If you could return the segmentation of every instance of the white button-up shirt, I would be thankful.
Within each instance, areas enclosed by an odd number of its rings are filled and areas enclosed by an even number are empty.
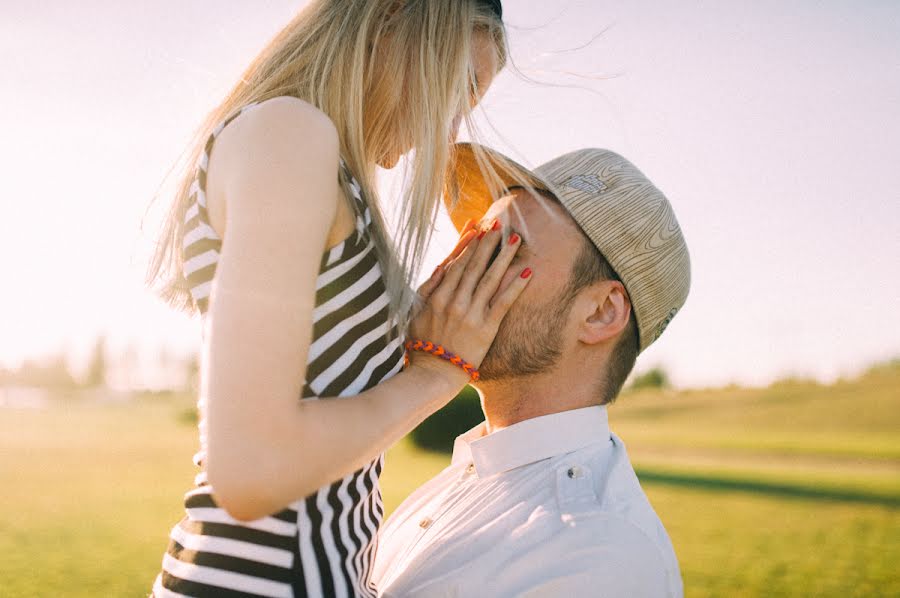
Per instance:
[[[595,596],[615,598],[682,597],[682,580],[670,539],[642,490],[620,439],[609,431],[606,408],[597,406],[530,419],[487,435],[484,422],[456,439],[451,465],[412,494],[387,521],[380,534],[373,576],[382,596],[463,597],[545,596],[550,597]]]

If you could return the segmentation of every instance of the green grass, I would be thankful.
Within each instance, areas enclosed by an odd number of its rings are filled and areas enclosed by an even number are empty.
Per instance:
[[[900,367],[877,370],[859,380],[824,386],[796,382],[758,390],[732,389],[663,393],[643,392],[625,395],[610,411],[613,429],[624,439],[647,492],[676,545],[688,597],[741,596],[900,596],[900,436]],[[191,402],[178,397],[155,397],[124,404],[92,404],[66,398],[43,410],[0,409],[0,596],[141,596],[147,594],[165,548],[168,530],[181,516],[181,494],[191,485],[194,471],[190,458],[196,446],[196,429],[183,417]],[[449,455],[422,452],[405,439],[389,451],[383,482],[386,508],[391,511],[410,491],[448,464]]]
[[[0,476],[3,492],[0,520],[0,596],[20,597],[69,596],[146,596],[160,562],[169,528],[181,517],[180,495],[190,486],[194,472],[190,459],[196,443],[196,430],[177,422],[177,409],[168,401],[130,405],[82,405],[75,402],[39,411],[4,410],[0,415]]]
[[[900,511],[892,508],[828,501],[795,499],[748,492],[707,492],[701,489],[663,486],[644,483],[647,494],[670,534],[680,562],[687,596],[700,597],[777,596],[855,597],[900,595],[900,579],[896,567],[900,553]]]
[[[647,448],[681,449],[685,448],[780,456],[813,456],[849,460],[900,461],[900,364],[875,369],[859,379],[824,386],[809,382],[782,382],[763,389],[692,390],[677,392],[644,391],[624,394],[610,412],[615,428],[626,441]]]

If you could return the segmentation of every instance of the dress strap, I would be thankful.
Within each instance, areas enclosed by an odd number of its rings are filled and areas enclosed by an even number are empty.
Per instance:
[[[368,227],[371,222],[371,217],[368,205],[363,195],[361,187],[342,156],[340,159],[340,172],[343,184],[346,191],[350,198],[350,202],[356,217],[356,229],[359,237],[366,236]]]

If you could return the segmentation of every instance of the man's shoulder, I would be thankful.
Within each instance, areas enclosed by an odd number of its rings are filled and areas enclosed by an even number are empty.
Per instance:
[[[506,564],[495,581],[497,586],[510,595],[540,596],[587,595],[645,597],[674,596],[668,564],[657,543],[632,522],[617,514],[605,511],[599,511],[588,514],[562,515],[562,524],[556,532]]]
[[[645,527],[626,514],[609,511],[594,511],[596,512],[562,514],[558,532],[550,543],[555,544],[564,544],[575,550],[583,551],[604,552],[610,549],[626,558],[639,557],[664,565],[663,550],[654,534],[648,534]]]
[[[676,587],[680,587],[680,571],[674,549],[665,527],[650,503],[631,464],[625,445],[617,435],[611,434],[609,451],[591,448],[568,455],[564,461],[569,467],[557,476],[557,496],[560,513],[560,524],[556,538],[539,549],[552,551],[562,549],[590,555],[594,559],[602,559],[604,564],[597,567],[590,565],[592,574],[601,577],[615,570],[630,571],[639,565],[643,574],[658,573],[667,578],[671,594],[677,595]],[[579,485],[579,481],[589,482],[590,490],[583,484]],[[614,568],[607,570],[607,563]]]
[[[609,445],[599,443],[557,458],[555,462],[557,494],[560,511],[586,512],[601,511],[615,514],[649,532],[662,524],[649,501],[631,464],[625,445],[617,435],[611,433]]]

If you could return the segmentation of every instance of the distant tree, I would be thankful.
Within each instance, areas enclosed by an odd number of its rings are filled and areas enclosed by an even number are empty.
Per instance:
[[[76,386],[67,365],[65,357],[62,353],[38,360],[26,360],[17,371],[7,372],[5,384],[45,388],[53,390],[69,390]]]
[[[862,375],[864,377],[874,377],[900,373],[900,356],[886,361],[878,362],[868,368]]]
[[[659,389],[669,387],[669,381],[668,376],[662,368],[656,367],[642,374],[635,376],[630,386],[632,390],[651,388]]]
[[[84,383],[84,386],[90,388],[97,388],[106,386],[107,382],[106,343],[104,336],[99,336],[95,342],[91,355]]]
[[[411,432],[411,439],[415,445],[428,450],[448,453],[452,452],[454,441],[457,436],[467,431],[484,420],[478,393],[472,386],[466,386],[459,394],[446,405],[425,420]]]

